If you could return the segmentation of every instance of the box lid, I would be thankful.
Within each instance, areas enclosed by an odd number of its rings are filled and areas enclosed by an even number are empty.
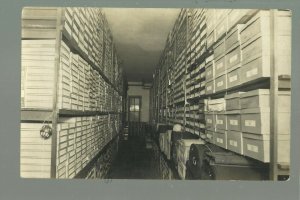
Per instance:
[[[228,130],[227,132],[229,137],[231,133],[236,134],[242,134],[242,132],[240,131],[233,130]]]
[[[240,95],[241,98],[244,98],[252,96],[265,95],[270,95],[270,90],[268,89],[256,89],[258,90],[254,90],[247,92],[246,92]]]
[[[241,110],[229,110],[231,111],[226,111],[225,114],[230,115],[234,115],[242,113],[241,112]]]
[[[249,114],[264,113],[270,113],[270,108],[268,107],[259,107],[261,108],[256,108],[242,109],[241,112],[243,114]]]
[[[243,138],[246,138],[258,140],[270,140],[270,135],[268,134],[261,134],[245,133],[241,133],[243,134]]]
[[[231,99],[234,98],[240,98],[241,94],[246,93],[244,92],[238,92],[236,93],[230,94],[226,94],[225,96],[225,100]]]

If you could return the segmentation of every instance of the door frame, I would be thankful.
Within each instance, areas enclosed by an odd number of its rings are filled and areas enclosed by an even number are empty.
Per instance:
[[[141,115],[142,101],[142,96],[133,95],[129,95],[128,98],[128,123],[132,122],[130,120],[130,102],[131,98],[138,98],[139,100],[139,121],[137,122],[141,122]]]

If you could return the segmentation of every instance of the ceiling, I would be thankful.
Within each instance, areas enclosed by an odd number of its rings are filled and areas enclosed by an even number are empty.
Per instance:
[[[112,32],[116,48],[118,53],[128,81],[145,82],[152,82],[152,75],[157,65],[160,56],[164,47],[168,35],[173,26],[178,15],[179,15],[180,9],[145,8],[106,8],[103,9],[108,21],[110,28]]]

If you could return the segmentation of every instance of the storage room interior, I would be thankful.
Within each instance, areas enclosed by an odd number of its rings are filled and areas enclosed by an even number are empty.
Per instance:
[[[288,180],[290,175],[291,61],[291,11],[282,9],[263,10],[254,9],[176,8],[106,8],[84,7],[26,7],[22,9],[21,62],[20,176],[24,178],[85,179],[138,179],[185,180]]]

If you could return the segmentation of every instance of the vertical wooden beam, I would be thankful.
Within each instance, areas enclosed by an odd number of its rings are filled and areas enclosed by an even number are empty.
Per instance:
[[[271,76],[270,99],[270,155],[270,179],[273,180],[277,180],[278,176],[278,165],[277,161],[278,153],[278,101],[278,78],[277,45],[278,38],[277,36],[278,32],[277,23],[277,10],[271,10],[270,13],[270,48],[271,52],[270,56]]]
[[[55,63],[54,78],[53,99],[53,103],[52,124],[52,131],[51,152],[51,175],[50,173],[51,178],[56,178],[56,169],[57,149],[57,132],[58,112],[58,95],[59,83],[58,83],[60,63],[60,51],[62,36],[62,17],[63,9],[58,7],[57,11],[56,32],[55,56]]]

